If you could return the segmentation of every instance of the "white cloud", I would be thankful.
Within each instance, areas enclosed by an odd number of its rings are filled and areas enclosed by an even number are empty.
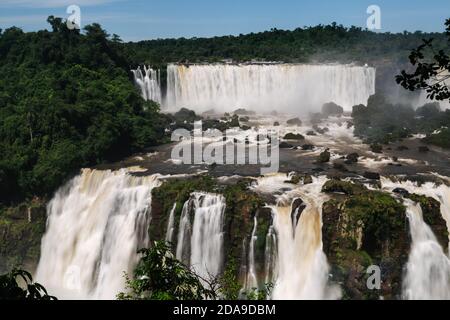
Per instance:
[[[50,8],[65,7],[70,5],[87,6],[94,6],[106,4],[114,2],[121,1],[122,0],[0,0],[0,7],[10,7],[8,8],[17,7],[44,8]]]

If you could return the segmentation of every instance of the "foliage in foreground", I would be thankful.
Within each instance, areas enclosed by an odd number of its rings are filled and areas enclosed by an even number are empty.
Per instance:
[[[227,265],[226,270],[220,276],[210,276],[206,279],[200,276],[193,270],[175,258],[168,243],[164,241],[155,241],[151,248],[140,250],[141,258],[137,266],[134,271],[134,277],[132,280],[126,273],[126,292],[122,292],[117,295],[118,300],[184,300],[225,299],[234,300],[244,297],[251,300],[262,300],[269,296],[272,285],[268,284],[263,290],[254,289],[249,292],[242,292],[241,287],[235,274],[236,267],[234,259],[231,259]]]
[[[214,289],[207,288],[202,284],[202,280],[207,283],[207,279],[202,279],[191,270],[175,258],[167,243],[160,241],[156,241],[152,247],[148,249],[143,249],[139,251],[142,256],[134,272],[134,279],[130,279],[127,275],[126,279],[128,293],[120,293],[117,298],[123,300],[139,299],[160,300],[189,300],[216,299],[217,295]]]
[[[9,273],[4,275],[0,275],[0,300],[56,300],[56,297],[48,295],[47,290],[43,286],[38,283],[34,283],[31,274],[24,270],[14,269]],[[22,288],[19,284],[19,280],[23,281],[25,288]]]
[[[450,57],[449,52],[436,48],[436,44],[433,38],[429,39],[422,39],[423,43],[411,52],[409,56],[409,60],[411,64],[415,69],[411,74],[404,70],[396,77],[396,81],[406,89],[412,91],[421,90],[425,90],[429,99],[444,100],[450,100],[450,93],[448,81],[450,78]],[[445,21],[446,33],[449,43],[450,41],[450,18]]]

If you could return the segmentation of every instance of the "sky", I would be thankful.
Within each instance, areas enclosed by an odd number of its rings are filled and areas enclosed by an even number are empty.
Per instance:
[[[345,26],[354,25],[365,29],[368,16],[367,9],[370,5],[379,5],[381,16],[381,32],[400,32],[406,31],[443,32],[445,19],[450,17],[450,0],[323,0],[116,0],[0,0],[0,29],[15,26],[20,27],[26,31],[32,31],[49,28],[46,18],[50,15],[66,18],[70,15],[66,12],[68,5],[79,5],[81,12],[81,26],[98,21],[110,34],[117,33],[124,41],[135,41],[149,39],[183,37],[205,37],[243,34],[268,30],[272,28],[289,29],[320,24],[328,24],[334,21]]]

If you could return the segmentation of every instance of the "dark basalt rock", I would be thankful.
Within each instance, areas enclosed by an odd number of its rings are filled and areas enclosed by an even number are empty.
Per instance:
[[[247,110],[243,108],[238,108],[240,109],[236,109],[233,113],[233,114],[238,115],[248,116],[249,115],[255,115],[256,113],[257,112]]]
[[[280,141],[279,148],[291,148],[295,147],[291,144],[283,141],[281,143]]]
[[[304,174],[293,174],[290,179],[285,181],[287,183],[298,184],[301,182],[303,182],[303,184],[309,184],[313,182],[312,178],[310,175]]]
[[[287,123],[289,125],[293,125],[300,126],[302,125],[302,121],[297,117],[292,119],[287,120],[286,124]]]
[[[297,198],[292,202],[291,217],[293,224],[293,229],[295,230],[296,227],[299,219],[303,211],[306,207],[306,205],[301,198]]]
[[[276,120],[273,124],[273,126],[280,126],[280,123],[277,121]]]
[[[371,144],[370,147],[371,151],[375,153],[382,153],[383,147],[379,144]]]
[[[367,191],[367,188],[363,185],[359,183],[354,183],[352,182],[339,180],[335,179],[331,179],[326,182],[322,187],[322,192],[329,193],[342,193],[348,195],[356,195],[361,193],[362,192]]]
[[[344,172],[348,172],[348,170],[346,166],[342,162],[338,161],[334,161],[333,164],[333,168],[340,171]]]
[[[422,153],[425,153],[431,150],[426,146],[419,146],[418,149],[418,151]]]
[[[401,188],[396,188],[392,190],[394,191],[393,192],[398,194],[402,196],[406,196],[409,195],[409,191],[405,190],[407,189]]]
[[[344,111],[342,107],[333,102],[328,102],[330,103],[325,103],[322,107],[322,114],[323,114],[327,116],[340,116],[342,115]]]
[[[309,175],[305,175],[303,179],[303,183],[306,184],[311,184],[313,181],[312,176]]]
[[[399,151],[402,151],[409,150],[409,148],[407,146],[401,145],[397,147],[398,152]]]
[[[317,133],[321,134],[324,134],[329,131],[329,128],[326,127],[322,128],[315,124],[314,126],[313,124],[313,128]]]
[[[314,150],[315,146],[311,144],[305,144],[301,146],[301,149],[303,150],[307,150],[311,151],[309,150]]]
[[[373,180],[380,180],[380,174],[375,172],[365,171],[363,175],[365,178]]]
[[[304,140],[305,138],[304,136],[300,134],[288,133],[283,137],[283,139],[290,140]]]
[[[356,163],[358,162],[359,154],[357,153],[351,153],[346,156],[346,159],[345,163],[348,164]]]
[[[317,160],[318,163],[326,163],[330,161],[331,154],[328,150],[328,149],[326,150],[321,153],[320,154]]]
[[[307,132],[306,135],[311,136],[316,136],[317,135],[316,132],[315,132],[312,130],[311,130]]]
[[[301,177],[299,175],[295,174],[291,176],[290,180],[286,180],[285,183],[299,184],[301,180]]]

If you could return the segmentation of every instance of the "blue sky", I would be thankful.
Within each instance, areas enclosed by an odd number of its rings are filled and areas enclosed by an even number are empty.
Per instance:
[[[374,4],[381,8],[381,31],[400,32],[404,30],[443,31],[444,19],[450,17],[450,0],[335,0],[187,0],[0,0],[0,29],[14,25],[29,31],[47,28],[46,17],[51,15],[67,17],[66,8],[73,3],[81,7],[81,26],[97,21],[110,33],[118,33],[125,41],[174,37],[203,37],[264,31],[274,27],[281,29],[291,29],[299,27],[330,23],[335,21],[346,26],[352,25],[365,27],[368,15],[366,11],[368,6]]]

